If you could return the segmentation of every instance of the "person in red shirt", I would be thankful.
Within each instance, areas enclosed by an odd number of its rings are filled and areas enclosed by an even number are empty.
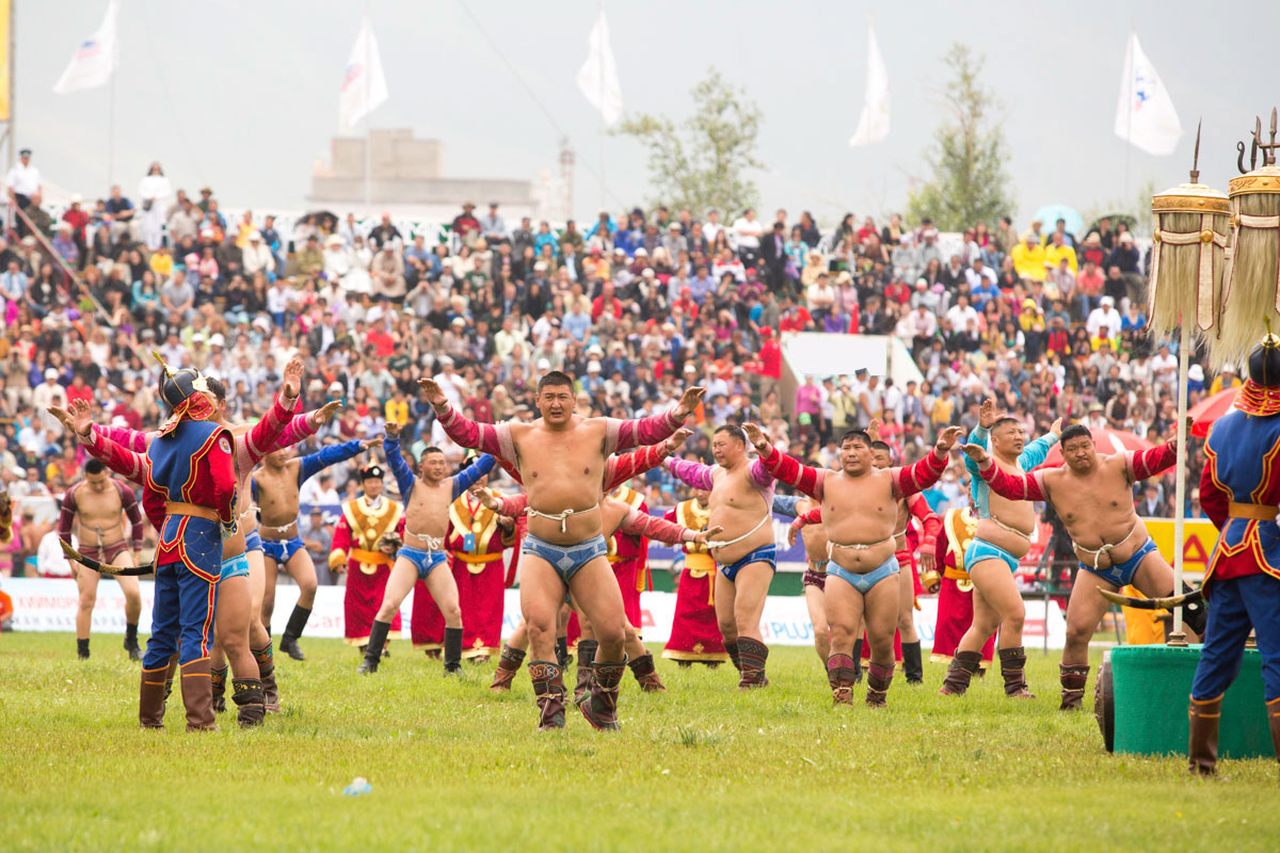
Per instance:
[[[593,323],[598,322],[599,318],[607,311],[617,319],[621,319],[623,314],[623,303],[615,296],[615,285],[611,282],[605,282],[602,287],[601,295],[595,298],[592,303],[591,316]]]
[[[388,359],[395,351],[396,340],[386,329],[385,324],[379,323],[366,334],[366,342],[374,347],[378,359]]]
[[[814,325],[811,315],[803,305],[790,305],[788,299],[779,322],[779,332],[798,331],[804,331],[812,329]]]
[[[82,375],[78,373],[74,375],[72,383],[65,390],[68,404],[74,403],[78,400],[82,400],[88,403],[92,403],[93,399],[93,390],[90,386],[86,384]]]

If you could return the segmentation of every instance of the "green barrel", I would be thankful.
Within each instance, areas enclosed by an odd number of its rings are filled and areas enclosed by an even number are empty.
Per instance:
[[[1108,653],[1113,706],[1114,752],[1150,755],[1186,754],[1189,731],[1187,708],[1194,674],[1202,646],[1173,647],[1162,645],[1119,646]],[[1261,674],[1261,657],[1256,649],[1245,650],[1242,668],[1223,701],[1219,746],[1219,756],[1234,758],[1269,757],[1274,755],[1264,702]]]

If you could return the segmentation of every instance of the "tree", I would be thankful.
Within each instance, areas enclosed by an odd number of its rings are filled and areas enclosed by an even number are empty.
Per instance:
[[[695,105],[694,112],[679,129],[669,117],[644,114],[625,120],[614,132],[634,137],[648,148],[650,180],[658,203],[699,212],[714,208],[727,214],[757,204],[757,187],[746,175],[749,170],[765,168],[755,155],[762,112],[743,92],[730,85],[715,68],[710,68],[706,77],[691,90]]]
[[[934,144],[925,156],[933,172],[931,180],[909,194],[908,213],[915,221],[929,216],[941,230],[960,231],[979,222],[992,222],[1013,209],[1008,176],[1004,167],[1007,145],[994,113],[998,104],[992,93],[981,86],[978,79],[984,63],[982,56],[975,56],[967,46],[956,43],[944,59],[953,76],[945,92],[945,107],[951,118],[935,130]]]

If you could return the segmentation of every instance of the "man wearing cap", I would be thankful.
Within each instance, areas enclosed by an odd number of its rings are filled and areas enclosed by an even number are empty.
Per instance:
[[[1280,759],[1280,533],[1276,521],[1280,492],[1280,477],[1273,463],[1280,445],[1280,340],[1269,333],[1248,357],[1248,379],[1237,396],[1232,410],[1212,424],[1205,446],[1206,463],[1200,482],[1201,506],[1220,533],[1204,577],[1203,587],[1209,603],[1204,641],[1191,690],[1189,710],[1189,769],[1193,774],[1214,775],[1218,758],[1218,735],[1224,695],[1240,671],[1243,652],[1252,629],[1262,661],[1263,694],[1273,746]]]
[[[368,646],[375,616],[382,602],[387,582],[404,530],[403,505],[384,496],[384,469],[375,463],[360,470],[362,494],[342,504],[342,512],[334,531],[328,563],[332,573],[347,573],[344,600],[344,637],[347,644],[358,646],[363,656]],[[389,631],[400,632],[400,617],[397,612],[390,621]]]
[[[304,482],[324,469],[352,458],[378,442],[380,438],[353,440],[300,457],[288,449],[275,450],[264,457],[252,480],[253,495],[259,508],[260,530],[265,560],[266,582],[262,608],[262,622],[270,634],[278,571],[290,573],[298,587],[299,595],[279,644],[279,649],[295,660],[306,659],[297,643],[311,614],[317,583],[315,567],[299,535],[298,522],[300,508],[299,489]]]
[[[1092,310],[1087,318],[1086,327],[1089,333],[1092,346],[1096,350],[1105,342],[1109,342],[1113,350],[1118,346],[1123,319],[1119,312],[1115,310],[1115,299],[1110,295],[1101,297],[1099,307]]]
[[[31,164],[32,150],[24,147],[19,153],[19,162],[10,168],[6,178],[6,187],[10,201],[25,211],[34,204],[38,207],[42,200],[42,183],[39,169]],[[24,236],[27,232],[25,224],[18,220],[16,225],[19,234]]]
[[[204,377],[191,367],[175,371],[164,365],[159,394],[171,411],[144,454],[134,456],[138,470],[128,476],[147,482],[142,501],[148,517],[159,521],[151,636],[143,658],[138,715],[143,728],[163,727],[165,684],[171,656],[177,653],[182,670],[181,687],[189,731],[215,729],[209,654],[218,582],[222,573],[222,535],[234,535],[237,529],[234,445],[230,431],[216,423],[217,402]],[[81,442],[100,452],[107,441],[93,430],[89,407],[81,403],[69,424]]]
[[[453,502],[489,473],[496,460],[486,453],[455,476],[449,476],[445,455],[439,448],[429,447],[423,451],[416,476],[406,461],[399,442],[400,425],[388,421],[383,442],[383,448],[405,507],[402,540],[384,590],[383,597],[371,627],[366,652],[358,672],[369,674],[377,671],[386,637],[405,597],[420,580],[444,616],[444,667],[447,674],[457,673],[460,669],[463,635],[462,616],[455,579],[450,569],[438,570],[446,561],[445,541],[450,521],[450,508]]]

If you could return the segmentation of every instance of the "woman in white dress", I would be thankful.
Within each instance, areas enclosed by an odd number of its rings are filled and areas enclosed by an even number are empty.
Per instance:
[[[165,215],[174,194],[171,184],[158,161],[150,165],[147,175],[141,180],[138,191],[142,213],[142,238],[149,251],[153,251],[163,244]]]

